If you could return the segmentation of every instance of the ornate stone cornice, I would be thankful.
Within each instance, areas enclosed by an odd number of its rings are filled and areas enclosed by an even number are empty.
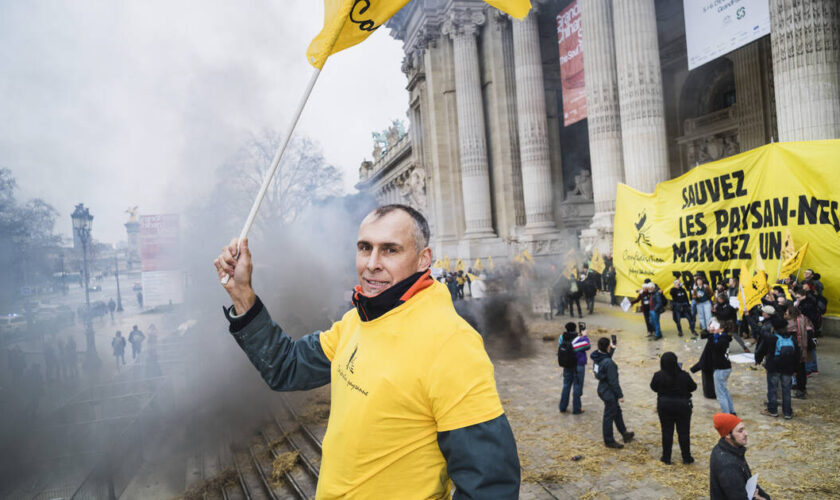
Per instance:
[[[478,32],[479,28],[486,22],[486,16],[483,9],[472,9],[460,8],[451,10],[448,16],[442,27],[442,33],[454,38],[461,36],[475,36]]]

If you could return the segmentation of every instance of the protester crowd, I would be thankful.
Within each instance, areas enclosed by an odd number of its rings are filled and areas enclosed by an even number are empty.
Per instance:
[[[702,354],[690,371],[702,373],[701,381],[704,397],[717,399],[721,409],[712,423],[722,437],[712,452],[710,466],[710,498],[746,498],[746,486],[751,474],[745,458],[747,433],[734,407],[728,384],[732,369],[729,352],[731,342],[737,342],[746,355],[753,355],[755,365],[763,365],[766,375],[766,401],[762,416],[794,418],[792,399],[806,399],[808,378],[818,373],[817,348],[827,304],[819,274],[808,268],[800,282],[795,274],[781,280],[767,292],[759,304],[744,312],[739,310],[739,280],[733,278],[712,288],[701,273],[690,283],[675,281],[667,299],[663,291],[656,283],[646,280],[630,303],[636,305],[644,317],[648,340],[662,340],[661,317],[670,306],[678,337],[683,337],[682,323],[684,319],[693,338],[704,342]],[[660,370],[653,375],[649,388],[657,394],[657,409],[662,435],[662,463],[670,464],[675,429],[683,463],[694,463],[690,448],[691,398],[698,385],[671,351],[660,356]],[[597,349],[591,354],[593,374],[598,382],[598,394],[604,405],[602,421],[604,445],[609,448],[623,448],[614,438],[613,427],[617,428],[625,443],[630,442],[634,434],[626,429],[621,411],[623,400],[618,367],[612,356],[616,349],[615,340],[604,337],[597,340]],[[587,361],[584,352],[591,347],[584,323],[576,324],[569,322],[558,342],[558,364],[563,368],[563,384],[559,406],[560,413],[567,413],[570,391],[574,415],[585,412],[580,402]],[[771,498],[759,486],[753,498]]]

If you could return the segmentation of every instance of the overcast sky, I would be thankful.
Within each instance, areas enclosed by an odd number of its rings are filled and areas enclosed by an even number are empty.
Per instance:
[[[141,214],[176,212],[207,192],[214,181],[215,169],[254,132],[266,127],[284,130],[312,71],[305,59],[305,49],[323,23],[323,2],[317,0],[165,1],[74,0],[0,2],[0,167],[10,168],[19,183],[18,198],[41,197],[60,212],[56,230],[70,235],[70,214],[75,203],[84,202],[94,215],[94,238],[111,243],[125,239],[126,207],[139,205]],[[364,43],[334,56],[326,65],[297,129],[322,144],[327,160],[343,170],[346,189],[352,192],[360,163],[372,151],[371,131],[385,129],[395,117],[404,119],[407,106],[406,80],[400,69],[402,45],[381,28]],[[248,214],[232,214],[243,219]]]

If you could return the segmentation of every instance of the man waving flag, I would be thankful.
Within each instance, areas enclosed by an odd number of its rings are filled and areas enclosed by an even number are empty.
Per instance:
[[[311,43],[307,51],[307,59],[314,68],[321,69],[329,56],[364,41],[372,32],[382,25],[410,1],[408,0],[325,0],[324,27]],[[530,10],[531,6],[530,0],[484,0],[490,5],[501,10],[518,19],[524,18]]]

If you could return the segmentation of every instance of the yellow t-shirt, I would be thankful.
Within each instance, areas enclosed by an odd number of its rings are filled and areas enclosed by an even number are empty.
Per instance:
[[[355,308],[320,336],[322,348],[331,362],[331,409],[325,440],[316,498],[437,499],[450,497],[450,484],[445,461],[437,442],[437,433],[481,423],[502,415],[503,411],[496,388],[492,366],[480,336],[455,312],[447,287],[435,282],[401,305],[372,321],[362,323]]]

